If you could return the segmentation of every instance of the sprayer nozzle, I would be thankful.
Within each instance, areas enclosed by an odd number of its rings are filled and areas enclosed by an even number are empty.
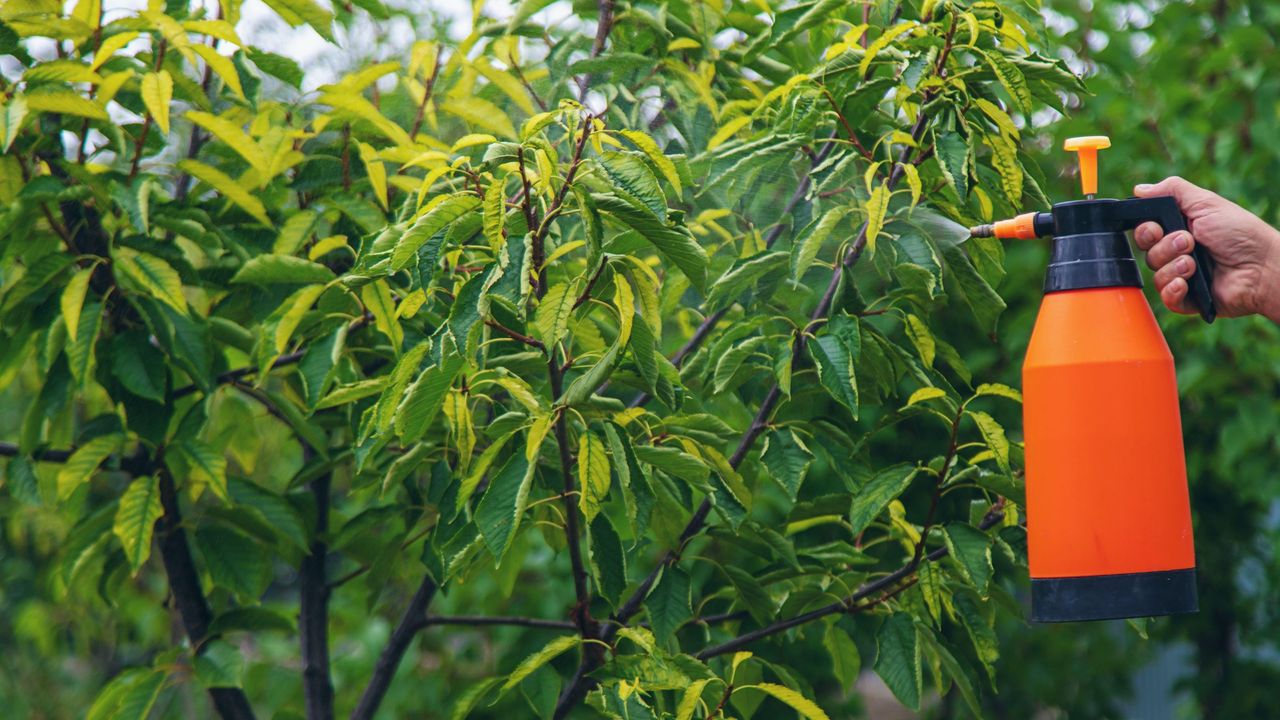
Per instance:
[[[994,224],[984,224],[969,228],[970,236],[979,238],[994,237],[996,233]]]

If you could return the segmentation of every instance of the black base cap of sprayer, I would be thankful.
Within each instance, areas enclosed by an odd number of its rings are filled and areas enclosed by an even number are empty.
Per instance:
[[[1160,616],[1197,612],[1196,568],[1178,570],[1064,578],[1032,578],[1031,619],[1035,622],[1071,622]]]

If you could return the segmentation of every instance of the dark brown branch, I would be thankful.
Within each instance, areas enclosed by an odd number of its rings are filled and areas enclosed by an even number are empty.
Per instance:
[[[512,626],[545,629],[567,630],[572,631],[578,628],[573,622],[566,621],[524,617],[502,616],[428,616],[422,625],[425,627],[440,625],[475,626]]]
[[[63,463],[67,461],[77,448],[72,447],[68,449],[50,449],[36,450],[31,453],[32,460],[44,462]],[[16,443],[0,442],[0,457],[17,457],[23,454],[20,447]]]
[[[546,348],[542,341],[509,328],[496,321],[491,319],[487,319],[484,324],[498,331],[512,339],[540,350],[546,353]]]
[[[425,110],[433,93],[433,89],[439,74],[441,63],[440,53],[437,52],[432,72],[425,84],[424,92],[424,96],[418,107],[416,115],[409,134],[410,138],[415,138],[420,130],[425,117]]]
[[[589,280],[585,288],[575,301],[573,308],[575,310],[590,299],[591,293],[601,276],[606,263],[604,259],[602,258],[598,267]]]
[[[613,21],[615,6],[614,0],[597,0],[598,20],[596,32],[590,56],[593,58],[598,56],[602,51],[613,26]],[[589,74],[584,74],[578,78],[579,102],[585,103],[585,98],[591,82]]]
[[[567,172],[562,185],[534,233],[533,242],[532,261],[538,276],[537,297],[542,298],[546,291],[545,242],[552,223],[562,210],[564,202],[580,166],[584,149],[591,131],[592,115],[583,116],[581,124],[581,134],[578,140]]]
[[[587,585],[587,571],[582,559],[579,535],[577,497],[566,421],[562,412],[555,420],[553,429],[556,438],[563,479],[563,491],[562,498],[565,514],[565,531],[573,578],[576,602],[572,615],[576,626],[584,639],[595,635],[598,626],[590,615],[590,592]],[[553,353],[548,364],[552,396],[559,399],[563,393],[563,373]],[[591,654],[592,648],[584,648],[584,654]]]
[[[330,594],[326,578],[327,544],[323,539],[328,533],[331,480],[331,474],[326,472],[310,484],[316,508],[315,532],[308,554],[303,559],[300,570],[300,605],[299,628],[303,666],[303,680],[306,716],[310,720],[331,720],[334,716],[334,689],[331,677],[328,628],[328,605]]]
[[[158,483],[163,514],[156,524],[156,534],[162,560],[175,606],[192,647],[198,652],[209,639],[209,628],[212,621],[212,614],[201,586],[200,579],[183,526],[176,487],[171,475],[157,461],[153,469]],[[208,692],[218,713],[223,720],[252,720],[254,713],[243,690],[236,688],[210,688]]]
[[[372,720],[386,693],[402,659],[413,639],[426,622],[426,611],[436,592],[436,583],[428,576],[421,583],[379,657],[372,676],[351,716],[351,720]]]
[[[964,408],[962,404],[958,409],[955,417],[952,423],[948,447],[942,467],[938,475],[919,541],[917,542],[912,562],[914,566],[919,563],[934,523],[943,488],[957,453],[959,428],[963,418]]]

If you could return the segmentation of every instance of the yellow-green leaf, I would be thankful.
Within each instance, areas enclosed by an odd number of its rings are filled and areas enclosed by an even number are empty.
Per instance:
[[[901,164],[911,193],[912,199],[912,209],[919,203],[923,189],[921,179],[917,167],[912,163]]]
[[[673,162],[662,151],[650,136],[642,132],[634,130],[624,130],[620,133],[634,144],[653,162],[676,191],[678,197],[682,192],[682,187],[679,175]]]
[[[413,147],[413,141],[405,130],[381,114],[368,100],[357,94],[331,90],[320,97],[320,102],[327,104],[337,110],[344,111],[368,122],[399,147]]]
[[[610,466],[603,442],[595,435],[589,431],[583,433],[579,439],[577,465],[580,490],[579,506],[588,523],[599,513],[610,488]]]
[[[263,185],[270,180],[270,160],[263,148],[246,133],[239,125],[224,118],[201,111],[193,111],[186,112],[186,118],[207,130],[215,137],[243,157],[258,174],[259,184]]]
[[[398,354],[403,343],[404,336],[403,331],[395,315],[395,305],[390,289],[385,280],[380,279],[375,282],[364,286],[361,290],[361,298],[365,306],[374,317],[376,328],[389,338],[394,350]]]
[[[825,712],[816,704],[796,691],[782,685],[770,683],[758,683],[760,684],[742,686],[734,691],[749,687],[762,691],[791,707],[807,720],[830,720]]]
[[[865,77],[870,67],[880,52],[890,45],[893,41],[903,34],[911,30],[916,26],[914,22],[904,22],[900,24],[887,29],[873,42],[868,46],[858,69],[859,75]]]
[[[151,72],[143,77],[141,85],[141,94],[146,108],[163,134],[167,135],[169,131],[169,113],[173,90],[173,78],[166,69],[158,72]]]
[[[82,309],[94,267],[88,267],[77,271],[64,289],[60,297],[60,307],[65,326],[70,339],[75,342]]]
[[[698,707],[701,696],[706,687],[711,681],[705,678],[694,681],[687,687],[677,708],[676,716],[676,720],[692,720],[695,712]]]
[[[7,152],[11,144],[16,138],[28,111],[28,107],[24,97],[17,96],[0,103],[0,152]]]
[[[936,351],[936,343],[927,325],[919,318],[913,314],[908,313],[905,318],[905,328],[909,338],[917,350],[926,367],[932,366]]]
[[[579,645],[581,639],[576,635],[565,635],[553,640],[541,649],[524,659],[507,678],[501,689],[501,693],[505,693],[541,667],[564,652]]]
[[[135,575],[150,556],[154,525],[163,513],[157,478],[144,475],[133,480],[121,497],[114,519],[113,532],[120,541],[131,569]]]
[[[869,249],[874,252],[877,239],[883,227],[890,197],[890,192],[887,186],[883,184],[876,187],[872,192],[866,204],[867,217],[866,226],[866,244]]]
[[[507,114],[491,102],[474,96],[448,98],[439,104],[439,109],[455,116],[474,126],[487,130],[497,135],[512,138],[516,137],[516,131]]]
[[[64,500],[71,496],[80,486],[89,480],[99,465],[116,450],[122,439],[117,435],[105,435],[96,437],[77,448],[58,473],[56,482],[58,500]]]
[[[93,60],[90,65],[90,69],[95,70],[114,56],[116,52],[122,49],[141,34],[132,30],[111,35],[105,38],[94,52]]]
[[[374,149],[366,143],[358,142],[360,156],[365,168],[369,181],[380,204],[384,210],[388,209],[388,199],[387,176],[385,168]]]
[[[186,313],[187,307],[180,276],[174,268],[160,258],[121,246],[115,250],[115,265],[128,279],[155,298],[167,304],[180,313]]]
[[[231,59],[218,53],[215,48],[202,44],[195,44],[190,47],[202,58],[213,72],[238,96],[243,99],[245,97],[238,73]]]
[[[178,168],[208,185],[225,198],[237,205],[264,225],[271,226],[271,221],[262,202],[232,178],[218,169],[195,160],[186,159],[179,162]]]
[[[559,342],[565,334],[577,294],[577,280],[569,282],[563,282],[551,287],[540,301],[535,313],[534,324],[543,343],[550,347]]]
[[[104,121],[109,119],[105,109],[102,104],[94,100],[83,97],[80,93],[65,89],[47,89],[43,88],[28,93],[22,96],[27,109],[31,111],[69,115]]]
[[[908,407],[933,399],[945,397],[946,393],[943,389],[935,387],[922,387],[913,392],[906,405]]]
[[[288,309],[277,324],[274,335],[274,341],[276,352],[284,352],[294,331],[312,305],[326,289],[326,285],[314,285],[297,290],[285,303]]]

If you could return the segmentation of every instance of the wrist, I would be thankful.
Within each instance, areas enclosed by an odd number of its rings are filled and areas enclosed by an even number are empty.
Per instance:
[[[1253,311],[1280,325],[1280,231],[1268,225],[1265,239],[1267,250],[1257,286],[1254,293],[1256,307]]]

